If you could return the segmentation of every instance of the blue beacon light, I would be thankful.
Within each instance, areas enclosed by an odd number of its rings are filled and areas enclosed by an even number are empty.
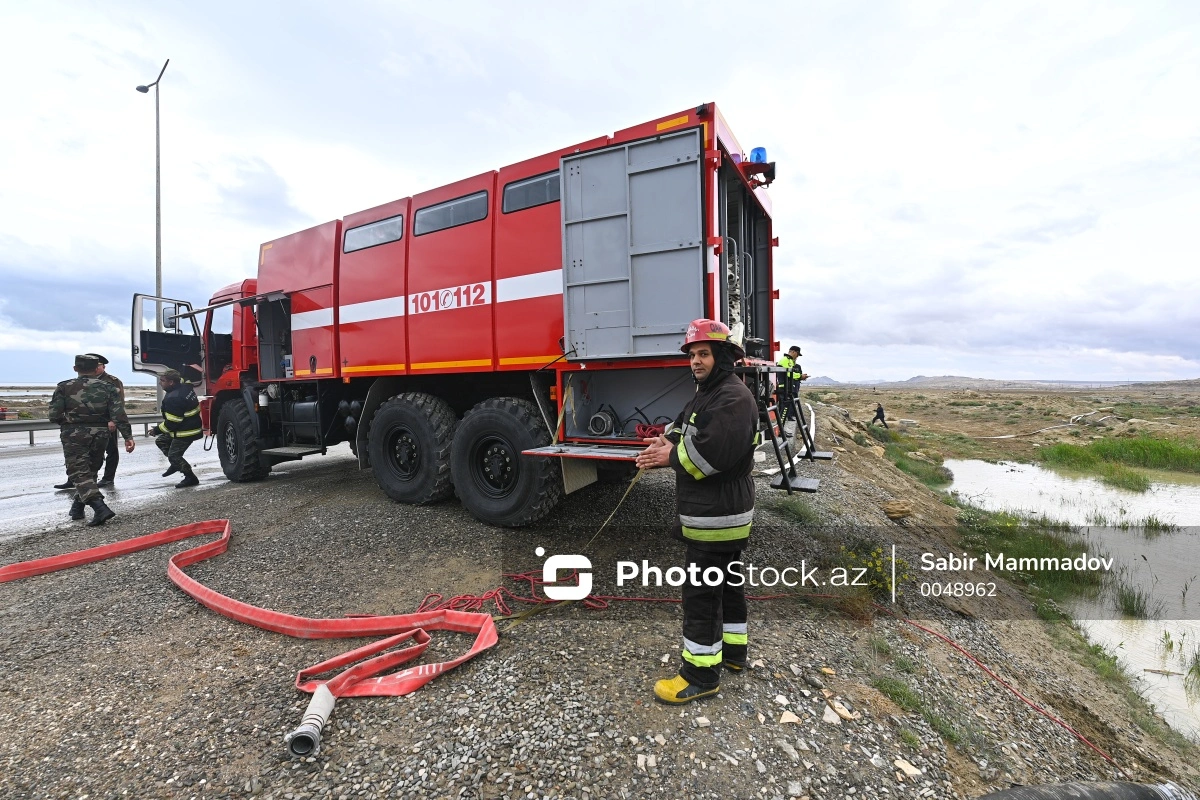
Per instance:
[[[749,161],[752,163],[767,163],[767,153],[765,148],[761,147],[756,147],[751,150]]]

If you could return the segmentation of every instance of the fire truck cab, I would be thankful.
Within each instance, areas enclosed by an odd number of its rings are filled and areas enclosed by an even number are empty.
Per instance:
[[[547,515],[563,494],[627,469],[641,446],[635,427],[672,420],[694,389],[681,344],[688,322],[705,316],[727,323],[763,375],[750,375],[762,395],[774,342],[771,205],[764,189],[775,175],[761,148],[745,154],[714,104],[708,103],[290,234],[260,245],[257,276],[221,288],[200,308],[186,301],[135,294],[133,305],[133,370],[154,373],[175,367],[197,388],[205,431],[214,435],[224,473],[233,481],[262,480],[276,463],[319,453],[345,441],[389,496],[403,503],[432,503],[456,494],[476,518],[500,526],[527,525]]]

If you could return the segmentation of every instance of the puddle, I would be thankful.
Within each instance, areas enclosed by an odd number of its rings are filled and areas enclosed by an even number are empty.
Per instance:
[[[1200,682],[1184,678],[1194,660],[1200,665],[1200,477],[1149,471],[1151,490],[1139,493],[1107,486],[1097,478],[1009,462],[995,464],[977,460],[946,460],[945,465],[955,476],[949,491],[956,491],[966,501],[985,510],[1041,515],[1078,526],[1090,552],[1103,551],[1116,558],[1119,579],[1149,594],[1149,607],[1157,611],[1155,619],[1126,619],[1116,611],[1111,589],[1095,600],[1070,601],[1068,609],[1090,640],[1118,656],[1129,673],[1137,678],[1139,691],[1154,705],[1172,727],[1200,741]],[[1146,531],[1142,526],[1149,517],[1180,528],[1169,532]]]

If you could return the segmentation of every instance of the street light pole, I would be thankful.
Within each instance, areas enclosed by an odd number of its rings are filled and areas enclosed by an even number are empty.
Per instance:
[[[162,294],[161,230],[161,155],[160,132],[159,97],[158,85],[169,63],[168,58],[154,83],[147,85],[140,85],[136,87],[138,92],[147,93],[152,86],[155,90],[155,124],[156,146],[156,272],[155,296],[161,298]],[[162,332],[162,302],[156,302],[156,332]],[[161,409],[163,394],[161,387],[156,385],[157,408]]]

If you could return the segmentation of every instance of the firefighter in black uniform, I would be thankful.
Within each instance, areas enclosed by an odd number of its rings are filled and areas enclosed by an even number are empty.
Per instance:
[[[746,356],[741,347],[731,341],[729,328],[716,320],[700,319],[690,324],[682,350],[688,354],[697,392],[665,435],[645,442],[649,445],[636,459],[640,468],[670,466],[676,473],[678,523],[674,534],[685,543],[689,577],[681,586],[684,617],[682,662],[678,676],[655,683],[654,693],[661,702],[680,704],[717,693],[722,667],[738,673],[747,665],[747,607],[739,572],[736,586],[730,584],[730,562],[738,561],[749,537],[754,509],[753,454],[757,440],[758,412],[754,395],[733,372],[735,362]],[[702,576],[714,566],[724,577],[715,587],[702,579],[692,581],[690,576]]]
[[[184,453],[193,441],[201,437],[202,433],[198,400],[191,386],[183,382],[180,373],[172,368],[160,375],[160,384],[165,393],[161,406],[163,422],[159,424],[155,443],[168,459],[170,466],[163,474],[164,478],[179,471],[184,477],[175,487],[182,488],[198,485],[199,481],[188,462],[184,458]]]

